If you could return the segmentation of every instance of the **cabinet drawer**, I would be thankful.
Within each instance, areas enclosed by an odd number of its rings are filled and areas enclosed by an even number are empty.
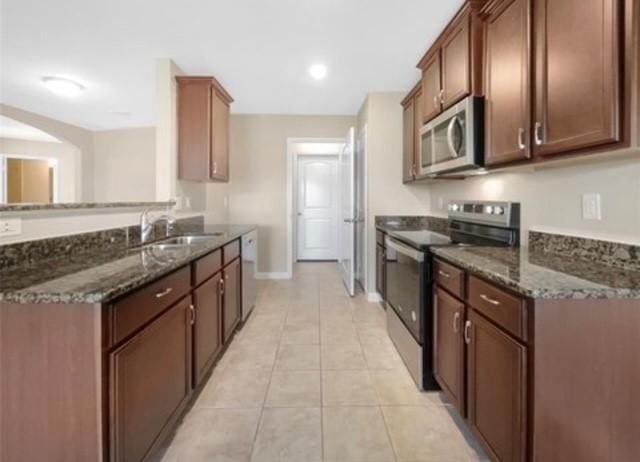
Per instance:
[[[193,273],[194,277],[194,285],[198,285],[215,274],[218,271],[222,268],[222,251],[219,249],[195,261]]]
[[[476,310],[495,322],[503,328],[514,335],[522,339],[526,339],[526,309],[524,300],[478,278],[470,276],[468,287],[468,302]]]
[[[385,245],[385,233],[381,231],[377,230],[376,233],[376,242],[384,247]]]
[[[113,345],[121,341],[189,292],[190,286],[190,268],[186,267],[172,273],[124,298],[113,305]]]
[[[225,266],[234,259],[240,255],[240,244],[239,240],[236,240],[224,246],[223,253],[223,262]]]
[[[440,260],[435,260],[434,270],[436,283],[454,295],[460,298],[464,298],[464,271]]]

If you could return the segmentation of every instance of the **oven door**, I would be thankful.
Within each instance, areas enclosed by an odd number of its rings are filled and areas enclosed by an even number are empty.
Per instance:
[[[386,243],[386,290],[387,302],[397,315],[419,345],[423,345],[423,331],[422,326],[423,306],[421,282],[424,276],[425,253],[409,247],[387,236]]]

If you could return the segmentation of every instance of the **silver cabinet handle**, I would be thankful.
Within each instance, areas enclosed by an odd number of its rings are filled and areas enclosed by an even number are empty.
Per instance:
[[[439,275],[444,277],[446,278],[450,278],[451,276],[450,274],[445,272],[441,270],[439,270],[438,273]]]
[[[460,312],[456,312],[454,315],[453,320],[453,330],[455,333],[459,332],[459,328]]]
[[[440,104],[443,105],[444,105],[444,97],[443,97],[445,90],[443,87],[440,91],[439,96],[440,100]]]
[[[480,298],[485,301],[495,306],[501,305],[499,304],[501,303],[497,300],[491,298],[484,294],[480,294]]]
[[[411,318],[413,322],[416,322],[417,320],[417,316],[414,310],[413,312],[412,310],[411,314]]]
[[[213,163],[213,173],[216,174],[217,172],[217,163],[215,160]]]
[[[172,292],[173,288],[169,287],[164,290],[156,293],[155,296],[157,298],[161,298],[167,295]]]
[[[403,312],[403,310],[402,306],[398,305],[398,310],[401,312]]]
[[[190,312],[191,316],[190,323],[192,325],[194,325],[196,320],[196,315],[195,308],[193,304],[192,303],[189,307]]]
[[[544,144],[544,133],[542,124],[540,122],[536,122],[534,126],[534,138],[535,144],[539,146],[543,144]]]
[[[525,129],[523,128],[519,128],[518,131],[518,147],[520,150],[524,150],[526,147],[525,140],[524,142]]]
[[[470,330],[471,328],[471,321],[466,321],[464,329],[464,340],[466,344],[470,344],[471,340]]]
[[[219,285],[220,295],[223,295],[225,291],[225,282],[223,278],[222,277],[219,281]]]

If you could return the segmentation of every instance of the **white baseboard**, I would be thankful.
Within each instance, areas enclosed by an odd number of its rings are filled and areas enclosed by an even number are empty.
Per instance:
[[[375,292],[367,292],[367,300],[370,302],[382,302],[382,298],[379,293]]]
[[[256,279],[261,279],[266,280],[271,279],[275,280],[282,279],[291,279],[291,275],[287,272],[259,272],[255,274]]]

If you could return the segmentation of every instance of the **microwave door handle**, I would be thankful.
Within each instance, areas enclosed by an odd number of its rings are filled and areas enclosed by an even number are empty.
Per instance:
[[[450,152],[453,158],[458,158],[459,154],[455,147],[453,143],[453,131],[456,123],[458,123],[458,116],[453,116],[448,126],[447,131],[447,144]]]

